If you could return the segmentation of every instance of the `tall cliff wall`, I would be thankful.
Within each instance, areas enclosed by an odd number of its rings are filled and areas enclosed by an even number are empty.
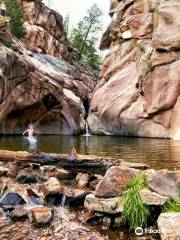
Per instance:
[[[21,2],[24,12],[24,24],[28,33],[21,42],[12,36],[10,30],[10,24],[8,19],[1,17],[0,26],[0,134],[20,134],[29,123],[33,123],[38,130],[43,134],[78,134],[83,130],[84,124],[84,112],[83,101],[94,88],[95,84],[95,79],[92,71],[86,67],[81,65],[76,57],[76,53],[68,43],[63,27],[63,20],[61,15],[45,6],[40,0],[22,0]]]
[[[102,37],[101,45],[101,49],[109,49],[109,53],[106,57],[100,74],[101,80],[96,87],[92,98],[90,114],[88,119],[91,130],[95,133],[99,134],[150,137],[165,138],[174,137],[180,129],[180,28],[180,0],[112,0],[110,14],[112,17],[112,22]]]

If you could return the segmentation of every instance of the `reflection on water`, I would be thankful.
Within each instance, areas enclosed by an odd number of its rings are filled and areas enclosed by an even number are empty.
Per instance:
[[[162,168],[175,169],[180,169],[180,141],[176,141],[164,139],[157,139],[135,138],[112,137],[106,136],[90,136],[92,137],[77,136],[73,137],[69,136],[46,136],[39,136],[37,143],[37,148],[44,152],[48,152],[69,153],[74,146],[80,154],[93,154],[101,156],[108,156],[125,159],[127,161],[138,162],[142,162],[148,164],[152,167],[158,169]],[[28,142],[24,141],[23,137],[0,137],[0,149],[15,150],[28,150],[29,146]]]

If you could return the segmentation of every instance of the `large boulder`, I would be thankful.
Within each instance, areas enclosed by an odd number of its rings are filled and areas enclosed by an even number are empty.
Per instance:
[[[179,111],[180,107],[180,103],[179,99],[180,93],[180,35],[179,14],[180,2],[177,0],[168,1],[164,0],[156,1],[152,0],[148,1],[144,0],[137,1],[131,0],[126,1],[111,1],[111,11],[112,21],[102,38],[101,45],[102,49],[110,49],[104,60],[100,75],[101,79],[97,85],[93,93],[88,121],[91,131],[97,134],[164,138],[173,138],[177,135],[180,125],[178,120],[180,115]]]
[[[156,171],[148,176],[147,180],[149,188],[150,188],[154,191],[160,194],[171,198],[178,201],[180,200],[180,170],[174,171],[162,170],[158,170],[160,171]]]
[[[160,232],[161,240],[178,240],[180,237],[180,227],[179,229],[180,223],[180,214],[179,212],[175,213],[172,212],[168,213],[164,213],[160,214],[160,215],[157,222],[158,228]]]
[[[95,196],[97,197],[101,197],[105,198],[114,197],[121,195],[126,189],[127,191],[127,185],[129,182],[129,181],[133,179],[138,170],[133,169],[126,167],[119,167],[114,166],[114,167],[109,168],[102,180],[99,182],[95,190]]]
[[[86,208],[90,211],[94,212],[95,211],[104,213],[113,214],[122,213],[123,209],[123,201],[121,197],[107,198],[99,198],[93,195],[94,194],[90,194],[86,196],[84,204],[85,208]]]
[[[58,179],[54,177],[51,177],[44,185],[46,194],[62,194],[63,190],[63,188],[60,183]]]
[[[51,208],[45,207],[37,207],[32,209],[32,214],[33,220],[35,224],[35,225],[40,226],[46,225],[50,224],[53,218],[53,212]]]
[[[147,205],[163,205],[167,202],[169,198],[156,193],[151,191],[148,189],[143,189],[139,191],[140,196],[144,204],[145,203]]]
[[[24,199],[19,193],[13,192],[9,192],[7,193],[2,197],[0,199],[0,205],[1,207],[6,209],[7,208],[13,208],[18,205],[22,205],[26,203]]]

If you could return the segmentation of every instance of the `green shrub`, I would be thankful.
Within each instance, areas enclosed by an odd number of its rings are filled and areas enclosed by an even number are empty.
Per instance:
[[[180,212],[180,202],[179,201],[170,200],[164,205],[163,209],[163,212]]]
[[[18,47],[16,44],[12,43],[6,43],[5,46],[13,50],[14,51],[15,51],[19,48]]]
[[[140,190],[146,187],[147,187],[147,182],[146,184],[145,178],[142,174],[138,174],[135,178],[136,179],[131,180],[128,185],[128,190],[124,193],[123,198],[124,203],[123,212],[123,219],[128,223],[129,223],[132,228],[140,227],[145,226],[146,228],[149,213],[149,209],[148,208],[142,201],[140,196],[139,191]]]
[[[23,11],[20,5],[17,1],[18,0],[4,0],[6,7],[6,15],[10,17],[11,19],[12,28],[12,32],[17,38],[21,38],[24,37],[25,33],[25,29],[23,25]]]

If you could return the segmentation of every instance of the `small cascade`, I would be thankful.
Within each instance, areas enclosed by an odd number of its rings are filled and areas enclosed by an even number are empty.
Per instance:
[[[90,134],[89,129],[88,122],[86,120],[85,127],[85,134],[83,136],[87,137],[92,135]]]
[[[61,208],[62,206],[64,209],[66,201],[66,197],[67,196],[63,195],[61,201],[60,206],[61,204]]]
[[[174,135],[173,140],[180,141],[180,129],[178,129],[177,133]]]

